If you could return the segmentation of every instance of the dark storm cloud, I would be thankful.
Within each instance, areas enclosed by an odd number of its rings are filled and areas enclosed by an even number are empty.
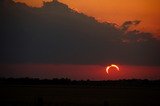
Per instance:
[[[93,17],[89,17],[82,13],[78,13],[70,8],[66,5],[58,2],[45,3],[43,7],[39,8],[32,8],[20,3],[16,3],[10,0],[6,0],[0,3],[0,13],[1,29],[0,34],[1,36],[0,41],[1,45],[0,46],[0,63],[43,63],[66,64],[102,64],[117,63],[121,64],[144,65],[160,65],[160,41],[154,38],[152,34],[143,32],[136,31],[125,31],[132,25],[138,25],[141,21],[127,21],[118,29],[114,24],[108,23],[100,23],[96,21]]]

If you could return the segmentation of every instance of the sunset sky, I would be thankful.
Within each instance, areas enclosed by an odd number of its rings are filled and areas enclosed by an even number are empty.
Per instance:
[[[51,0],[13,0],[17,2],[25,3],[28,5],[19,4],[10,0],[4,3],[0,2],[3,7],[0,8],[0,16],[2,16],[2,37],[0,40],[1,43],[0,48],[1,51],[0,56],[0,77],[28,77],[51,78],[59,78],[66,77],[79,80],[84,79],[98,80],[133,79],[160,79],[160,39],[160,0],[61,0],[57,3],[53,2],[52,3],[43,5],[43,1],[53,1]],[[118,73],[115,68],[111,68],[109,74],[106,73],[106,67],[111,64],[115,64],[121,69]],[[116,24],[116,26],[112,26],[111,22]],[[72,9],[76,10],[77,12],[70,10]],[[105,24],[101,22],[110,22]],[[140,31],[132,31],[136,29]],[[90,17],[95,17],[95,20]],[[35,7],[37,8],[30,8]]]
[[[122,65],[118,65],[120,69],[120,70],[118,73],[114,68],[110,69],[110,71],[108,75],[106,72],[105,66],[95,65],[68,65],[60,64],[62,65],[46,64],[9,64],[7,65],[0,65],[0,67],[6,72],[0,72],[0,75],[3,77],[7,76],[8,77],[19,77],[17,78],[24,77],[43,78],[43,79],[48,78],[50,79],[55,78],[70,78],[76,80],[88,80],[86,79],[95,80],[110,80],[129,79],[143,79],[158,80],[160,77],[160,67],[151,66],[153,67],[147,66],[136,66]]]
[[[71,8],[80,12],[82,12],[88,15],[88,16],[92,16],[96,18],[98,20],[102,22],[106,21],[108,22],[115,23],[119,25],[121,25],[123,22],[133,20],[140,20],[141,22],[141,24],[135,28],[138,29],[138,30],[150,32],[155,34],[155,36],[160,36],[160,10],[160,0],[58,0],[61,2],[66,4]],[[29,5],[30,6],[37,7],[41,7],[43,3],[43,1],[53,1],[51,0],[17,0],[15,1],[22,2],[23,2]]]

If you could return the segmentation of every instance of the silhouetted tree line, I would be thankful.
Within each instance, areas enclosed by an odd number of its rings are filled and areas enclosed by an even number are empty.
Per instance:
[[[136,87],[160,87],[160,80],[153,80],[143,79],[145,80],[137,79],[131,79],[125,80],[127,79],[119,80],[109,80],[99,81],[83,80],[72,80],[68,78],[64,78],[58,79],[60,78],[47,79],[31,78],[25,77],[27,78],[0,78],[0,84],[3,85],[13,84],[14,86],[14,84],[21,85],[37,85],[41,84],[46,85],[71,85],[84,86],[97,87],[104,86],[108,87],[106,86],[119,87],[128,86],[133,87],[131,86]]]

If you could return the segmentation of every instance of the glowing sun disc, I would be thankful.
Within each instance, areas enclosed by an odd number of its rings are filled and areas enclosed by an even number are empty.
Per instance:
[[[112,67],[116,68],[118,72],[119,71],[120,71],[119,67],[117,65],[113,64],[109,66],[107,66],[106,71],[108,75],[109,73],[109,69]]]

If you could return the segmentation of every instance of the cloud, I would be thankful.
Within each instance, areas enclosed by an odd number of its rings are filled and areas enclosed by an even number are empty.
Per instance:
[[[124,22],[120,28],[122,29],[120,30],[126,31],[132,26],[136,26],[140,24],[141,21],[137,20],[133,20],[135,21],[128,21]]]
[[[44,3],[44,6],[40,8],[33,8],[21,3],[16,3],[11,0],[5,0],[4,2],[0,2],[0,17],[1,25],[0,30],[1,35],[0,42],[1,43],[0,48],[0,63],[42,63],[65,64],[101,64],[99,65],[114,63],[122,64],[141,65],[160,65],[160,42],[158,39],[154,38],[152,34],[144,32],[136,31],[126,31],[130,26],[134,25],[138,25],[141,21],[127,21],[119,28],[111,23],[101,23],[97,21],[94,17],[89,17],[82,13],[79,13],[71,9],[66,5],[59,2],[50,2]]]

